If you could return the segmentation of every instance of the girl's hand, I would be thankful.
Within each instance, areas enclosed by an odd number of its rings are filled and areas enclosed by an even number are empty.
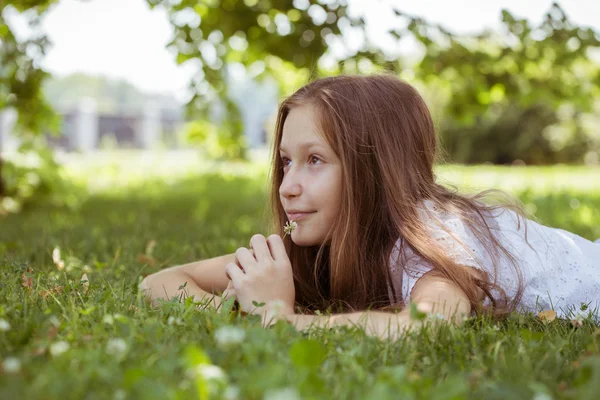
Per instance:
[[[235,296],[240,306],[241,310],[248,313],[273,316],[275,309],[280,314],[294,314],[295,292],[291,263],[288,257],[281,237],[275,234],[270,235],[267,240],[262,234],[255,234],[250,241],[250,246],[253,252],[244,247],[238,248],[236,252],[236,262],[227,264],[224,269],[231,280],[224,294],[225,298]],[[253,305],[253,301],[259,304],[264,303],[260,306]]]

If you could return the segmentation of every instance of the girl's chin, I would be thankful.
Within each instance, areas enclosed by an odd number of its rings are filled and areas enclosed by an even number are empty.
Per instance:
[[[292,242],[296,245],[302,247],[308,247],[318,245],[321,243],[314,237],[303,237],[303,235],[299,235],[298,232],[293,232],[291,236]]]

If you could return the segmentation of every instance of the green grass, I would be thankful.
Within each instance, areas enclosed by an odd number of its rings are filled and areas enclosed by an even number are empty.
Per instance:
[[[532,315],[514,315],[497,326],[482,318],[471,318],[459,329],[448,326],[417,332],[392,343],[366,336],[360,329],[345,327],[330,331],[298,332],[284,323],[263,330],[257,317],[241,317],[223,310],[199,309],[188,303],[166,302],[159,308],[148,307],[136,289],[140,277],[170,266],[226,254],[247,245],[252,233],[266,233],[261,219],[265,198],[265,171],[263,166],[193,164],[168,175],[162,163],[150,163],[146,169],[114,161],[110,163],[72,163],[66,174],[75,181],[87,184],[91,193],[79,209],[72,211],[40,207],[0,220],[0,318],[9,322],[11,329],[0,333],[0,357],[17,357],[21,364],[19,372],[0,371],[0,399],[12,399],[199,398],[206,381],[185,371],[200,363],[209,362],[223,369],[225,378],[211,381],[212,398],[231,398],[250,399],[276,398],[355,399],[468,399],[596,399],[600,390],[600,332],[589,319],[579,329],[562,319],[545,325]],[[589,239],[600,237],[600,192],[597,169],[564,167],[538,168],[457,167],[448,165],[438,171],[441,180],[473,190],[496,186],[518,195],[544,224],[570,230]],[[224,345],[217,341],[217,328],[231,325],[244,330],[243,342]],[[69,267],[58,271],[52,260],[52,250],[58,245]],[[89,288],[86,292],[79,281],[87,264]],[[141,258],[151,241],[157,242],[149,257]],[[127,350],[120,352],[113,339],[123,339]],[[70,346],[63,354],[56,351],[63,340]],[[30,290],[22,285],[23,276],[32,278]],[[43,292],[63,285],[62,292]]]

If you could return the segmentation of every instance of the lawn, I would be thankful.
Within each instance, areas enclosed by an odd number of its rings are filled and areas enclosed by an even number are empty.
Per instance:
[[[533,315],[513,315],[498,325],[482,318],[470,318],[461,329],[443,325],[439,329],[418,331],[395,342],[380,341],[353,327],[299,333],[284,322],[263,330],[257,317],[242,317],[223,309],[202,308],[188,302],[170,301],[155,309],[144,302],[137,288],[140,277],[167,267],[233,252],[257,233],[267,234],[262,217],[265,200],[266,163],[218,165],[199,161],[193,156],[161,160],[133,155],[110,156],[106,159],[76,158],[68,160],[64,174],[89,192],[79,208],[70,211],[43,206],[0,220],[0,356],[4,365],[0,372],[0,399],[182,399],[195,398],[260,399],[597,399],[600,392],[600,331],[589,318],[579,327],[564,319],[545,323]],[[443,166],[437,170],[440,180],[470,190],[498,187],[517,195],[541,223],[570,230],[592,240],[600,237],[600,169],[561,166],[544,168]],[[65,265],[60,271],[53,260],[53,250],[58,246]],[[79,281],[85,272],[88,283]]]

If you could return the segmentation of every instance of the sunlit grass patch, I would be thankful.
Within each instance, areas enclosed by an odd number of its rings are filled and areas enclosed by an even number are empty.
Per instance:
[[[268,234],[262,220],[266,197],[266,166],[222,165],[202,168],[180,157],[177,173],[168,174],[170,162],[142,164],[133,161],[109,167],[82,162],[71,164],[67,172],[95,190],[77,211],[46,207],[27,210],[23,215],[12,215],[0,221],[0,399],[131,398],[228,398],[251,399],[317,398],[430,399],[593,398],[600,390],[596,377],[600,372],[600,332],[586,312],[564,319],[517,313],[499,324],[483,317],[470,318],[459,328],[443,324],[436,329],[423,329],[394,342],[380,341],[353,327],[298,332],[283,322],[263,330],[258,316],[240,316],[226,310],[174,299],[154,309],[144,302],[137,287],[141,277],[167,267],[229,253],[247,245],[252,233]],[[516,168],[444,166],[437,171],[442,180],[483,190],[487,184],[505,189],[518,196],[541,223],[573,231],[591,240],[600,236],[600,189],[593,178],[598,170],[583,168]],[[134,178],[124,176],[136,164]]]

